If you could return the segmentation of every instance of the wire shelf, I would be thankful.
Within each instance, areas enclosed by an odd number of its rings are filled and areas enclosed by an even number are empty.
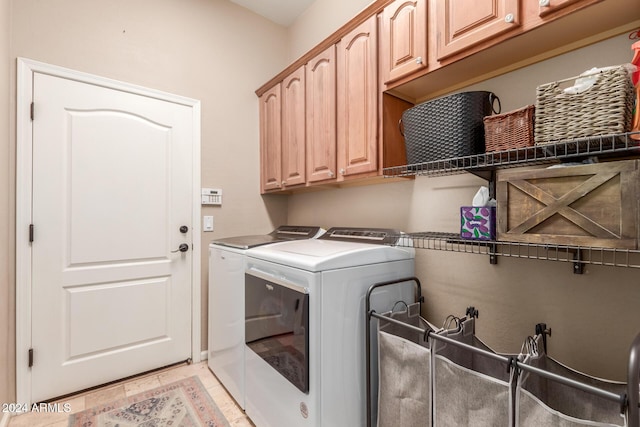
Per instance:
[[[634,268],[640,268],[640,250],[604,248],[566,245],[540,244],[499,241],[479,241],[462,239],[459,234],[438,232],[417,232],[403,235],[398,238],[398,246],[410,247],[422,249],[465,253],[480,254],[492,256],[533,259],[566,262],[571,263],[579,267],[585,264]]]
[[[385,177],[428,176],[438,176],[462,173],[539,164],[558,163],[564,160],[576,160],[596,156],[600,157],[617,156],[640,155],[640,140],[634,138],[640,138],[640,132],[627,133],[580,138],[543,145],[499,151],[434,161],[386,168],[382,171]]]
[[[640,155],[640,132],[579,138],[545,145],[507,150],[394,167],[384,169],[384,177],[421,176],[436,176],[449,175],[467,172],[476,173],[504,168],[519,167],[529,165],[558,163],[564,160],[577,160],[592,157],[636,157]],[[640,268],[640,250],[529,243],[498,241],[478,241],[462,239],[459,234],[438,232],[420,232],[400,236],[399,245],[423,249],[489,255],[494,263],[497,257],[507,257],[546,260],[573,263],[575,272],[581,269],[584,264],[621,267]]]

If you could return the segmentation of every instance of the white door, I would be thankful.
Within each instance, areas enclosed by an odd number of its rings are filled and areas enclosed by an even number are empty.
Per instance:
[[[33,76],[33,154],[32,209],[33,240],[31,244],[32,274],[31,296],[33,365],[31,369],[31,400],[36,402],[191,358],[191,313],[193,218],[193,112],[191,107],[138,94],[36,72]],[[187,244],[187,252],[176,251],[182,243]]]

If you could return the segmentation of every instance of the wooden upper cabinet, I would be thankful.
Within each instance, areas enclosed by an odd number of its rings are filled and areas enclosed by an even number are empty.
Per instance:
[[[335,44],[313,58],[306,65],[306,128],[307,142],[306,148],[307,182],[316,182],[336,179],[336,63]]]
[[[377,127],[378,78],[377,45],[377,18],[373,16],[343,37],[337,45],[337,100],[338,109],[337,130],[339,179],[369,172],[378,172]]]
[[[397,0],[384,8],[380,16],[380,57],[382,80],[385,84],[403,77],[423,68],[427,67],[427,0]]]
[[[506,32],[512,31],[520,27],[521,23],[520,10],[520,0],[437,0],[435,2],[437,29],[437,56],[438,60],[451,56]]]
[[[280,189],[282,180],[281,169],[281,133],[282,129],[281,118],[281,84],[277,84],[260,97],[260,138],[261,160],[261,192]]]
[[[549,15],[554,14],[568,6],[580,3],[594,3],[589,1],[581,0],[538,0],[538,15],[543,18]]]
[[[283,80],[282,87],[282,163],[282,171],[283,187],[306,184],[305,166],[306,160],[305,153],[306,129],[305,122],[306,118],[305,113],[305,69],[303,65],[289,76]]]

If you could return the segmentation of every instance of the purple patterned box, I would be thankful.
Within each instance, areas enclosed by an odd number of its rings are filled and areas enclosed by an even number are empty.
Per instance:
[[[460,208],[461,216],[461,238],[465,239],[480,240],[495,240],[496,208],[491,206],[481,207],[464,206]]]

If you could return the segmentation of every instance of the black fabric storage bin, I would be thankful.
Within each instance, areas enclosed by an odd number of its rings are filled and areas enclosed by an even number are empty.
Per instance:
[[[483,118],[494,113],[493,104],[495,100],[499,101],[496,95],[491,92],[483,91],[473,91],[453,94],[419,104],[405,111],[402,116],[401,122],[405,139],[407,159],[408,164],[420,163],[451,158],[484,153],[485,149],[484,140],[484,127]]]

